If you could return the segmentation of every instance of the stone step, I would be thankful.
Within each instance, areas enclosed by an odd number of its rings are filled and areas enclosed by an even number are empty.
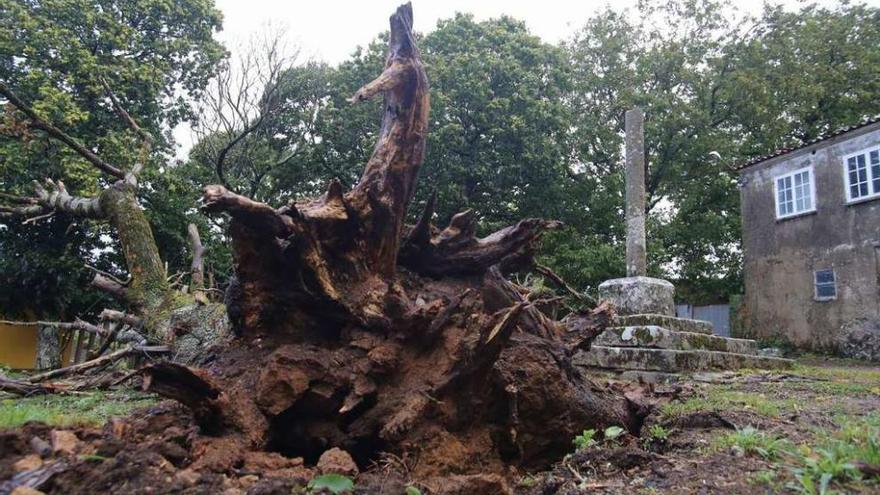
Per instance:
[[[659,326],[673,331],[694,333],[713,334],[713,326],[711,322],[700,320],[680,318],[658,314],[644,313],[645,314],[623,315],[615,316],[614,326],[626,327],[629,326]]]
[[[758,347],[755,340],[728,338],[700,333],[673,331],[660,326],[646,325],[640,326],[610,327],[593,341],[593,344],[601,346],[659,348],[681,350],[705,350],[729,352],[744,354],[758,354]]]
[[[592,346],[591,350],[577,354],[574,359],[574,364],[582,366],[620,370],[635,370],[674,373],[710,370],[733,370],[743,368],[778,369],[790,368],[793,364],[792,360],[786,359],[718,351],[698,350],[680,350],[647,348]]]

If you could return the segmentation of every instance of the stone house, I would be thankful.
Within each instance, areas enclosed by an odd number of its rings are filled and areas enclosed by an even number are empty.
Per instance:
[[[880,118],[874,118],[852,127],[824,136],[798,148],[781,150],[771,155],[753,160],[740,168],[741,209],[743,236],[745,293],[741,315],[747,336],[772,341],[787,341],[801,348],[836,352],[855,357],[880,359]]]

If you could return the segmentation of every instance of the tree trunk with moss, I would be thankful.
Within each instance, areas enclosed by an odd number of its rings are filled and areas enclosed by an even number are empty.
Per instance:
[[[137,315],[140,324],[136,330],[153,342],[171,344],[175,338],[169,323],[173,311],[193,301],[192,297],[172,289],[149,222],[137,199],[138,177],[150,155],[153,140],[122,107],[112,90],[104,83],[107,95],[125,125],[142,139],[142,145],[138,158],[128,170],[105,161],[89,148],[42,117],[0,80],[0,93],[9,101],[10,111],[3,130],[12,135],[19,134],[28,139],[28,131],[39,131],[64,144],[97,169],[116,179],[96,197],[79,197],[69,194],[63,182],[46,179],[43,184],[36,183],[34,197],[21,197],[5,193],[0,197],[16,206],[0,206],[0,217],[24,217],[30,221],[61,213],[80,217],[106,221],[114,228],[131,278],[125,283],[99,272],[92,281],[93,286],[114,296],[130,311]]]
[[[50,325],[41,325],[37,327],[37,348],[35,364],[35,369],[40,370],[48,370],[55,369],[61,366],[62,360],[61,336],[58,328]]]
[[[135,189],[123,181],[106,189],[100,196],[100,203],[108,221],[114,228],[117,234],[131,279],[125,291],[126,300],[138,314],[143,315],[145,324],[144,328],[149,337],[156,342],[168,342],[167,321],[171,310],[183,303],[175,291],[170,289],[166,272],[155,241],[152,230],[144,212],[138,203]]]

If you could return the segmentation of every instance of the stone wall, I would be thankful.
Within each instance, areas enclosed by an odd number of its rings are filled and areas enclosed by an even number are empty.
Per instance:
[[[847,205],[843,159],[845,155],[880,143],[880,124],[873,124],[747,168],[741,173],[741,189],[745,282],[744,310],[746,337],[788,341],[799,347],[817,350],[841,350],[854,347],[850,340],[865,341],[865,328],[877,328],[869,323],[880,320],[880,198]],[[815,185],[816,211],[795,217],[776,219],[774,177],[812,165]],[[819,302],[814,295],[814,270],[834,268],[837,284],[837,299]]]

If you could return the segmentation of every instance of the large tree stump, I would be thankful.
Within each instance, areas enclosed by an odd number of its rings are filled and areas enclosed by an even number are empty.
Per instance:
[[[618,425],[637,431],[640,419],[623,395],[592,383],[571,362],[571,357],[608,323],[607,307],[565,325],[550,320],[538,310],[530,294],[506,280],[502,272],[530,266],[540,233],[558,223],[531,218],[481,239],[477,238],[474,212],[461,212],[442,230],[432,226],[433,197],[415,227],[403,225],[425,150],[429,105],[428,84],[412,31],[412,10],[407,3],[393,14],[385,72],[354,94],[353,102],[383,94],[385,106],[378,142],[358,184],[347,192],[335,181],[322,197],[274,208],[216,186],[206,186],[203,200],[206,212],[230,215],[236,278],[227,295],[228,313],[238,336],[205,371],[155,367],[150,373],[149,387],[192,408],[206,435],[239,438],[237,445],[272,450],[314,462],[326,448],[343,447],[364,466],[384,451],[417,454],[416,474],[464,473],[502,467],[506,463],[545,467],[571,449],[571,439],[585,428]]]

